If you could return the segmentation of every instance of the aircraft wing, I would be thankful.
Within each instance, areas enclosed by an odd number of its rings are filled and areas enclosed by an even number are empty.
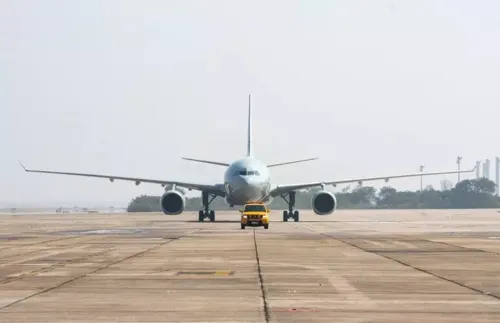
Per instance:
[[[19,162],[26,172],[42,173],[49,174],[69,175],[86,177],[103,178],[109,179],[112,183],[115,180],[133,181],[137,185],[143,182],[146,183],[159,184],[163,186],[168,185],[174,185],[192,190],[204,191],[216,194],[220,196],[226,196],[222,185],[211,185],[194,183],[177,181],[162,180],[150,179],[134,177],[125,177],[121,176],[109,175],[86,173],[62,172],[57,171],[39,170],[35,170],[26,168],[25,165]]]
[[[467,173],[474,172],[475,168],[471,170],[461,171],[435,172],[427,173],[421,173],[407,174],[387,176],[352,179],[345,180],[316,182],[294,184],[280,185],[271,190],[270,195],[274,197],[287,193],[291,191],[316,187],[327,185],[331,185],[335,186],[338,184],[353,183],[358,182],[356,183],[362,184],[362,182],[369,181],[384,180],[388,183],[389,179],[399,178],[403,178],[423,176],[438,175],[450,174]]]

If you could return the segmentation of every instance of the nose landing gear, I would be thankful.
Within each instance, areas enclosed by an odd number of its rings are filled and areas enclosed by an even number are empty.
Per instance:
[[[299,212],[298,210],[294,210],[295,206],[295,198],[296,192],[294,191],[290,191],[290,192],[283,194],[281,194],[281,196],[286,203],[287,203],[289,208],[288,211],[286,210],[283,211],[283,222],[288,222],[288,220],[292,217],[295,222],[299,222]],[[288,194],[288,198],[287,200],[287,196]]]
[[[200,222],[204,222],[204,219],[209,219],[211,223],[215,221],[215,211],[213,210],[209,210],[209,206],[213,200],[217,197],[217,195],[210,193],[206,192],[202,192],[202,201],[204,209],[199,211],[199,215],[198,220]]]

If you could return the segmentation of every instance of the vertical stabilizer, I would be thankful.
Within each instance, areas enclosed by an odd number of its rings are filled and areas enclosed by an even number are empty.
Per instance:
[[[251,106],[251,95],[249,95],[248,110],[248,124],[247,143],[247,157],[252,156],[253,153],[252,148],[252,125]]]

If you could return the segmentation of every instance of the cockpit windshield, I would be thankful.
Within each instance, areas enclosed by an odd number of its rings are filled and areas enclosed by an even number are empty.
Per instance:
[[[249,212],[266,212],[266,207],[263,205],[258,205],[252,204],[250,205],[246,205],[244,209],[244,211]]]
[[[236,172],[235,175],[248,176],[258,176],[261,174],[257,171],[247,169],[243,169]]]

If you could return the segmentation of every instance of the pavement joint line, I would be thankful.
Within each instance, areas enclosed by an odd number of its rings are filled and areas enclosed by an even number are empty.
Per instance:
[[[159,248],[172,242],[180,240],[178,239],[173,239],[164,242],[153,247],[147,249],[126,257],[117,261],[111,263],[87,273],[78,276],[70,279],[57,285],[43,290],[36,293],[32,294],[0,307],[0,310],[3,310],[16,304],[20,303],[29,299],[51,291],[73,282],[86,276],[91,275],[97,272],[128,260],[135,257],[142,255],[148,252]],[[204,229],[197,229],[199,230],[190,231],[183,236],[186,236],[192,233],[197,232]]]
[[[27,259],[23,259],[21,262],[23,262],[34,259],[41,258],[56,254],[60,254],[65,252],[67,251],[65,247],[66,246],[55,246],[53,247],[49,247],[46,249],[41,251],[54,251],[59,248],[64,249],[60,251],[62,252],[57,252],[47,255],[41,255],[38,257]],[[7,256],[0,258],[0,260],[5,260],[12,257],[22,256],[26,256],[34,253],[38,253],[42,250],[32,250],[34,251]],[[5,264],[0,264],[0,267],[11,266],[9,265],[20,264],[19,260],[18,262],[9,263]],[[0,284],[2,284],[10,282],[12,280],[6,279],[2,281],[0,281]],[[90,241],[99,239],[97,238],[92,238],[94,239],[89,239]],[[88,244],[87,243],[87,242],[83,242],[82,245]],[[103,237],[98,237],[101,238]],[[55,239],[58,240],[60,239]]]
[[[64,240],[79,238],[83,237],[81,236],[73,236],[69,237],[64,237],[48,240],[31,243],[26,244],[22,244],[14,246],[12,247],[23,247],[32,246],[40,244],[56,242]]]
[[[268,323],[270,322],[270,317],[269,308],[267,302],[267,294],[265,288],[261,267],[259,255],[258,250],[256,235],[256,231],[254,227],[253,234],[254,244],[256,257],[260,287],[262,295],[263,302],[263,306],[265,318],[265,322]]]
[[[465,247],[444,242],[440,241],[437,241],[429,239],[422,239],[420,240],[425,241],[433,243],[440,244],[466,250],[473,252],[479,252],[490,253],[495,255],[500,256],[500,253],[497,252],[480,249],[474,248]]]
[[[72,264],[84,261],[90,258],[102,255],[111,251],[115,248],[108,248],[108,249],[93,253],[76,259],[72,259],[64,261],[45,267],[27,272],[18,276],[11,276],[4,280],[0,282],[0,284],[6,284],[14,281],[21,280],[27,277],[31,277],[31,276],[61,267],[63,267],[69,264]]]
[[[48,251],[60,248],[64,251],[66,246],[62,245],[64,246],[50,246],[43,250],[33,250],[26,252],[22,252],[17,254],[0,257],[0,260],[4,260],[10,258],[20,256],[24,256],[42,251]],[[0,250],[7,250],[15,248],[20,248],[34,246],[45,243],[55,242],[72,238],[83,237],[81,236],[76,236],[74,237],[68,237],[46,241],[42,241],[40,242],[27,245],[20,245],[10,246]],[[83,241],[79,244],[83,245],[92,243],[92,241],[93,241],[105,238],[103,237],[93,237],[89,236],[88,241]],[[0,268],[2,265],[4,264],[0,264]]]
[[[72,237],[66,237],[49,240],[41,241],[33,243],[26,244],[22,244],[5,247],[6,248],[1,249],[2,251],[16,248],[20,248],[33,246],[40,245],[45,243],[58,242],[58,241],[70,239],[79,237],[81,236],[74,236]],[[7,259],[12,257],[28,255],[29,254],[38,252],[41,250],[32,250],[32,251],[17,253],[17,254],[0,257],[0,261],[1,260]],[[49,247],[49,249],[57,248],[59,246],[54,246],[56,247]]]
[[[500,296],[495,295],[481,290],[464,284],[429,271],[412,265],[391,257],[375,252],[369,250],[349,242],[343,240],[339,238],[334,237],[327,234],[316,231],[312,229],[307,226],[302,226],[310,231],[326,237],[340,242],[348,245],[368,253],[374,254],[381,257],[392,261],[404,266],[429,275],[434,277],[445,281],[462,287],[478,293],[485,296],[500,300]],[[292,224],[296,228],[300,228],[296,225]],[[427,240],[431,242],[433,241]]]

